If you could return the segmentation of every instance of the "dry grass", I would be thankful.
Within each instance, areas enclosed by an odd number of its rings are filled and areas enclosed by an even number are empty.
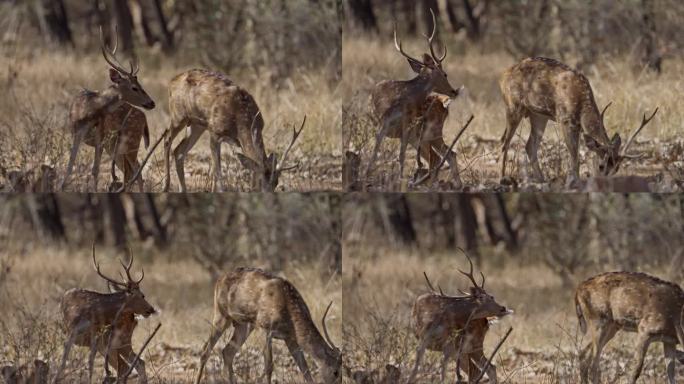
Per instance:
[[[428,290],[421,272],[426,271],[433,283],[440,285],[447,294],[457,294],[457,288],[465,290],[468,284],[466,279],[455,270],[466,262],[453,254],[445,254],[361,246],[345,247],[343,271],[345,356],[346,363],[355,368],[377,368],[389,363],[400,365],[405,380],[413,365],[417,343],[410,326],[410,315],[413,299]],[[488,262],[481,266],[487,278],[486,289],[499,302],[515,310],[515,314],[503,319],[491,328],[485,343],[485,354],[489,355],[510,325],[514,331],[499,352],[495,362],[500,383],[579,383],[578,358],[579,349],[589,340],[578,329],[572,298],[573,290],[563,287],[560,279],[545,267],[537,265],[522,265],[513,258],[505,258],[492,262]],[[609,344],[603,357],[601,366],[605,383],[625,383],[628,379],[625,372],[631,366],[635,334],[621,332]],[[652,345],[639,383],[661,383],[665,381],[665,363],[660,345]],[[441,356],[434,352],[427,352],[419,376],[419,382],[438,382]],[[577,282],[601,271],[592,269],[577,277]],[[454,377],[455,364],[452,360],[450,380]],[[644,271],[662,276],[664,271]],[[678,375],[684,374],[683,366],[679,365]]]
[[[0,319],[0,366],[7,363],[20,364],[39,358],[49,361],[54,369],[58,364],[65,336],[58,327],[59,321],[58,303],[64,290],[79,287],[105,292],[106,288],[92,269],[88,250],[26,245],[6,248],[1,256],[4,276],[0,280],[0,305],[3,309]],[[134,349],[138,349],[160,321],[163,325],[144,353],[150,383],[190,383],[199,360],[199,352],[209,333],[213,302],[213,284],[208,274],[196,264],[165,253],[134,249],[146,274],[142,287],[149,301],[160,310],[159,314],[139,322],[133,339]],[[341,345],[341,301],[340,278],[322,283],[319,270],[307,265],[292,265],[282,274],[299,289],[318,324],[329,300],[335,302],[328,317],[328,325],[332,338]],[[250,383],[259,381],[264,368],[261,352],[265,334],[256,330],[236,358],[235,367],[240,382]],[[299,383],[302,377],[282,342],[276,341],[274,345],[275,363],[274,378],[283,383]],[[86,369],[87,351],[77,346],[72,352],[71,361],[67,371],[69,382],[76,382],[87,377]],[[218,344],[207,366],[207,382],[222,382],[220,350],[231,336],[229,329]],[[113,255],[103,249],[97,252],[104,270],[114,272],[117,265]],[[97,357],[96,377],[103,376],[102,359]]]
[[[83,88],[98,90],[108,86],[107,66],[99,53],[84,54],[66,51],[33,50],[26,48],[13,49],[7,46],[0,49],[0,88],[5,96],[0,104],[0,147],[0,167],[6,172],[17,170],[25,172],[46,164],[56,168],[59,181],[63,177],[71,141],[71,134],[65,127],[70,97]],[[341,170],[340,102],[335,83],[331,84],[324,68],[319,72],[299,73],[283,81],[284,86],[276,90],[267,79],[252,75],[228,74],[234,81],[247,89],[256,98],[266,122],[264,135],[267,152],[275,152],[281,155],[291,136],[291,126],[300,123],[306,114],[307,121],[306,127],[289,157],[290,164],[299,164],[299,168],[281,176],[279,190],[298,191],[339,189]],[[181,72],[200,65],[176,65],[174,58],[167,58],[155,52],[142,53],[139,78],[146,90],[157,103],[157,109],[146,112],[153,142],[161,135],[169,124],[167,85],[171,78]],[[186,165],[186,178],[189,191],[204,191],[210,189],[208,134],[205,134],[189,155]],[[249,190],[249,172],[241,167],[234,154],[238,149],[224,145],[223,174],[226,188],[237,191]],[[161,191],[164,174],[163,152],[160,146],[150,160],[143,174],[146,191]],[[82,145],[69,191],[85,191],[88,187],[86,182],[93,156],[92,148]],[[110,184],[109,161],[105,154],[102,164],[100,186]],[[172,165],[172,186],[178,188],[174,167]],[[139,160],[143,158],[146,151],[140,147]],[[179,135],[174,143],[178,143],[183,135]]]
[[[642,114],[660,108],[657,117],[640,135],[638,149],[647,153],[645,158],[622,167],[621,174],[651,175],[663,171],[663,165],[671,163],[663,149],[671,145],[680,149],[672,149],[674,154],[681,150],[684,115],[681,106],[684,102],[684,60],[677,58],[666,59],[661,76],[633,67],[627,57],[602,57],[597,65],[585,70],[600,107],[613,102],[606,116],[606,125],[609,135],[619,131],[623,139],[640,124]],[[443,64],[453,87],[465,85],[466,93],[450,105],[450,115],[444,127],[445,141],[449,144],[472,113],[476,117],[455,148],[466,185],[498,184],[498,141],[505,128],[504,109],[498,86],[498,79],[503,70],[518,61],[506,53],[479,53],[477,47],[465,47],[462,42],[448,41],[449,54]],[[361,151],[365,163],[370,156],[376,130],[369,118],[368,101],[370,91],[374,84],[384,79],[408,79],[414,76],[406,62],[396,51],[389,34],[385,33],[381,38],[346,37],[343,41],[343,76],[342,95],[345,112],[343,127],[345,150]],[[567,151],[562,144],[561,134],[555,123],[550,122],[544,138],[545,145],[540,152],[542,167],[548,179],[559,178],[565,174]],[[386,139],[378,158],[376,174],[380,180],[368,180],[372,189],[398,190],[398,140]],[[524,121],[518,131],[508,160],[514,162],[512,172],[522,175],[525,161],[524,144],[529,132],[529,123]],[[405,40],[406,51],[416,54],[424,51],[424,41]],[[414,151],[409,149],[406,166],[411,173],[414,168]],[[582,174],[588,173],[586,149],[582,146]]]

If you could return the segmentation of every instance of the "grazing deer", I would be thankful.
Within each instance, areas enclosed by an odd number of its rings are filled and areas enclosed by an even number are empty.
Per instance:
[[[588,383],[590,379],[595,383],[600,383],[599,361],[604,347],[615,335],[620,330],[638,333],[635,351],[635,362],[630,374],[630,383],[634,384],[640,375],[649,345],[654,341],[663,342],[665,358],[669,360],[666,370],[669,384],[675,384],[675,360],[681,359],[683,354],[675,349],[677,344],[684,346],[684,330],[682,326],[682,312],[684,304],[684,293],[678,285],[643,273],[625,272],[610,272],[597,275],[581,283],[577,288],[575,294],[575,306],[580,328],[583,333],[590,331],[591,342],[582,350],[580,364],[580,375],[582,383]]]
[[[175,147],[173,154],[181,191],[185,193],[184,162],[187,154],[206,130],[210,130],[210,141],[213,191],[222,190],[221,167],[221,143],[227,142],[240,148],[243,153],[236,155],[243,166],[253,172],[254,178],[262,191],[274,191],[278,184],[280,174],[297,166],[281,167],[304,126],[306,116],[299,130],[293,129],[293,136],[279,163],[274,153],[267,156],[262,137],[264,122],[262,115],[253,97],[244,89],[236,85],[223,74],[201,69],[193,69],[178,75],[171,80],[169,86],[169,105],[171,121],[169,131],[164,142],[166,174],[164,191],[170,191],[170,151],[173,140],[182,129],[189,125],[189,134]]]
[[[314,382],[304,356],[303,351],[312,356],[321,366],[321,374],[324,383],[341,383],[341,352],[333,343],[328,334],[325,321],[331,302],[323,315],[322,326],[325,338],[321,336],[314,323],[307,305],[295,287],[288,281],[259,269],[247,268],[240,268],[226,274],[216,282],[214,297],[214,313],[211,334],[202,351],[199,369],[195,380],[196,384],[200,383],[205,365],[215,344],[227,328],[232,325],[234,329],[231,339],[222,351],[224,367],[228,372],[229,383],[235,384],[233,365],[234,357],[254,329],[261,328],[266,332],[266,347],[264,351],[266,383],[270,383],[273,369],[272,352],[272,338],[284,340],[289,351],[308,384]]]
[[[408,61],[410,66],[417,76],[409,81],[386,80],[376,84],[371,93],[371,100],[373,115],[380,126],[375,139],[375,144],[366,173],[368,175],[374,164],[377,153],[384,137],[400,138],[400,173],[403,173],[404,159],[407,144],[411,144],[422,154],[427,152],[430,148],[441,156],[448,156],[444,151],[443,140],[441,134],[441,124],[436,130],[429,127],[423,129],[419,128],[423,121],[419,117],[424,116],[429,95],[433,92],[439,93],[451,98],[457,97],[461,89],[454,89],[448,81],[446,72],[442,69],[442,63],[446,56],[447,52],[445,45],[443,55],[438,57],[435,53],[433,46],[433,41],[436,30],[435,16],[431,9],[433,21],[433,29],[430,36],[426,36],[430,54],[425,53],[422,60],[416,59],[405,53],[397,37],[396,24],[394,28],[394,37],[395,47]],[[457,169],[455,156],[449,156],[449,161],[456,184],[460,185]],[[424,135],[426,143],[420,140],[422,130],[428,134]],[[440,103],[433,103],[429,105],[435,105]]]
[[[131,339],[137,323],[136,315],[148,317],[157,311],[146,301],[145,296],[140,289],[140,284],[144,277],[144,269],[139,280],[134,280],[129,273],[133,263],[132,254],[128,264],[121,263],[127,278],[127,281],[118,281],[103,275],[95,258],[95,250],[93,245],[92,258],[96,272],[115,292],[106,294],[80,289],[71,289],[64,294],[60,306],[63,316],[63,328],[69,336],[66,342],[61,367],[52,383],[57,382],[65,366],[72,345],[90,347],[89,366],[91,375],[96,352],[107,358],[105,369],[110,365],[116,370],[118,378],[126,372],[136,355],[133,351]],[[140,383],[146,383],[145,364],[139,359],[135,366]]]
[[[537,152],[548,120],[556,121],[560,126],[570,156],[567,183],[571,187],[579,178],[579,136],[582,131],[586,147],[598,155],[598,168],[594,173],[599,176],[608,176],[616,173],[624,159],[639,157],[626,153],[637,134],[651,121],[657,112],[658,107],[649,118],[644,115],[641,125],[632,133],[624,147],[618,132],[609,138],[604,125],[604,116],[610,102],[600,113],[595,100],[592,89],[587,78],[581,73],[553,59],[537,57],[525,59],[502,73],[499,83],[506,109],[506,129],[501,139],[502,149],[501,178],[505,178],[508,149],[522,118],[526,117],[530,120],[531,130],[525,147],[535,179],[543,182],[543,175],[538,160]]]
[[[460,270],[473,284],[469,293],[464,296],[449,296],[435,292],[428,280],[428,284],[432,291],[416,298],[412,311],[412,322],[415,334],[419,341],[415,363],[411,374],[408,383],[413,383],[417,374],[425,349],[442,352],[443,356],[441,375],[443,383],[446,379],[446,373],[449,360],[453,358],[460,358],[460,368],[465,370],[468,375],[469,383],[474,383],[480,372],[480,368],[484,367],[487,361],[484,355],[482,344],[489,327],[488,318],[505,316],[513,312],[496,302],[494,298],[484,290],[485,278],[481,271],[482,281],[479,286],[473,275],[473,265],[471,259],[466,255],[470,265],[469,273]],[[496,383],[496,368],[491,364],[486,372],[491,383]]]
[[[136,60],[130,62],[130,71],[125,70],[118,62],[115,56],[118,43],[118,38],[111,52],[105,45],[102,29],[100,27],[101,52],[106,62],[110,65],[109,74],[112,85],[102,91],[83,90],[72,101],[69,114],[69,122],[73,137],[73,141],[65,177],[62,181],[60,189],[64,189],[72,170],[81,142],[94,147],[95,151],[92,172],[94,190],[97,191],[97,186],[102,152],[105,147],[112,156],[122,157],[116,161],[119,166],[134,166],[138,162],[132,160],[134,146],[136,158],[141,134],[145,137],[146,147],[149,142],[149,135],[146,121],[143,113],[132,107],[130,115],[123,128],[124,117],[132,106],[137,106],[150,110],[155,108],[155,103],[141,86],[137,78],[139,67]],[[115,138],[119,132],[125,137],[123,141],[126,149],[121,155],[114,146]]]

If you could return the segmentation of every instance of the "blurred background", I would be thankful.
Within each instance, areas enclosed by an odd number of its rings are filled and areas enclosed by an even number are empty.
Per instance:
[[[289,190],[333,189],[339,175],[340,122],[339,103],[334,95],[341,76],[341,4],[334,0],[270,0],[266,1],[246,0],[144,0],[48,0],[28,1],[6,0],[0,3],[0,88],[8,97],[1,102],[0,177],[11,171],[29,172],[44,165],[61,170],[72,137],[64,128],[70,98],[83,88],[100,90],[109,85],[107,65],[100,53],[99,26],[103,26],[106,42],[112,46],[115,36],[119,41],[118,59],[127,66],[129,57],[136,56],[140,61],[139,81],[157,104],[156,110],[146,112],[153,140],[168,126],[167,86],[172,77],[188,69],[199,67],[221,71],[254,96],[266,121],[264,132],[267,151],[282,154],[282,143],[290,138],[290,125],[300,122],[307,115],[307,126],[292,153],[306,179],[285,177],[285,188]],[[196,161],[209,161],[208,139],[203,138],[187,165],[205,173],[205,168]],[[157,153],[146,173],[150,180],[145,190],[156,191],[162,171]],[[238,162],[230,163],[226,184],[236,190],[245,189]],[[207,190],[208,175],[192,177],[195,190]],[[90,148],[84,148],[78,162],[83,167],[92,156]],[[76,178],[74,188],[79,190],[83,187]]]
[[[684,198],[678,195],[622,194],[392,194],[357,195],[347,195],[343,207],[343,276],[346,358],[349,366],[359,368],[378,368],[390,363],[399,365],[406,376],[413,364],[417,343],[409,320],[413,301],[428,290],[423,272],[448,295],[459,295],[457,289],[467,290],[470,283],[456,268],[468,271],[468,261],[456,247],[463,248],[482,272],[486,277],[486,290],[500,303],[516,312],[490,328],[485,345],[485,355],[489,355],[509,325],[515,329],[495,360],[500,380],[512,382],[547,383],[579,382],[577,358],[580,349],[589,339],[578,330],[573,300],[575,287],[586,278],[604,272],[620,270],[645,272],[681,285],[684,280],[684,272],[681,267],[684,260]],[[634,334],[620,333],[609,345],[604,377],[619,383],[626,379],[620,364],[630,363],[633,352]],[[661,348],[653,347],[645,371],[652,382],[661,382],[664,372]],[[437,380],[442,357],[428,351],[422,377],[426,380]]]
[[[344,9],[345,15],[343,45],[343,147],[365,160],[369,158],[377,129],[369,115],[369,94],[374,85],[383,80],[405,80],[414,77],[404,57],[395,50],[392,32],[395,21],[398,35],[406,52],[416,57],[429,50],[424,37],[433,27],[429,10],[433,9],[436,16],[436,47],[447,46],[448,53],[443,65],[452,87],[465,86],[465,91],[449,106],[450,114],[444,126],[445,140],[449,144],[472,113],[475,118],[455,147],[463,169],[461,176],[469,186],[498,183],[497,144],[505,128],[505,113],[498,82],[503,71],[526,57],[541,56],[553,58],[581,71],[589,79],[599,108],[613,102],[604,119],[609,136],[618,131],[623,138],[637,128],[643,114],[659,107],[658,117],[639,135],[634,150],[645,155],[640,160],[627,163],[620,173],[635,175],[675,174],[675,179],[682,180],[680,172],[684,167],[680,160],[684,95],[684,30],[679,23],[684,17],[684,3],[674,0],[431,0],[410,1],[346,0]],[[566,152],[556,123],[550,123],[543,140],[540,159],[547,179],[563,179]],[[381,191],[400,190],[393,179],[398,175],[398,140],[385,140],[380,156],[381,171],[389,175],[389,181],[367,181]],[[513,168],[525,168],[524,146],[530,124],[525,119],[513,141]],[[414,151],[410,149],[407,164],[413,166]],[[586,149],[581,146],[582,159]]]
[[[263,268],[291,281],[306,301],[317,325],[330,300],[334,303],[327,320],[333,341],[341,344],[341,196],[336,194],[265,194],[117,195],[36,194],[23,196],[6,195],[0,198],[0,305],[3,309],[0,319],[0,366],[24,364],[38,358],[48,361],[55,370],[66,337],[61,329],[58,305],[64,292],[75,287],[107,293],[107,285],[94,271],[91,256],[92,244],[105,274],[116,276],[120,269],[119,258],[126,260],[128,248],[135,257],[133,270],[136,277],[142,268],[146,275],[141,285],[143,293],[160,314],[141,321],[134,335],[134,349],[138,350],[158,322],[164,324],[145,352],[149,375],[159,382],[189,382],[193,376],[199,352],[209,333],[213,309],[213,288],[215,280],[224,272],[243,266]],[[251,383],[263,373],[261,350],[265,334],[256,331],[235,362],[239,377]],[[276,377],[286,383],[301,382],[301,376],[283,343],[275,342]],[[87,376],[85,348],[75,348],[69,371],[73,380]],[[220,350],[230,336],[229,330],[219,343],[209,364],[210,382],[220,381],[221,360]],[[98,376],[103,371],[98,357]]]

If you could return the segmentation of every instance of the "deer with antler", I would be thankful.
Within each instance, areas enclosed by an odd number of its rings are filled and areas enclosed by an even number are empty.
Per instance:
[[[166,175],[163,191],[170,191],[170,165],[171,147],[173,140],[182,129],[189,126],[189,134],[172,150],[181,191],[185,193],[184,163],[188,153],[206,130],[210,131],[211,162],[213,191],[222,190],[223,186],[221,175],[221,145],[224,141],[240,148],[243,153],[236,155],[243,166],[253,172],[254,184],[258,184],[262,191],[274,191],[278,184],[282,172],[296,168],[296,166],[283,167],[287,156],[304,127],[306,115],[299,130],[293,128],[292,139],[279,161],[274,153],[267,156],[263,141],[264,120],[256,102],[249,92],[235,84],[222,73],[199,69],[193,69],[178,75],[171,80],[169,86],[169,105],[171,122],[164,142]]]
[[[143,270],[139,279],[134,279],[130,274],[134,259],[132,254],[127,265],[121,261],[126,277],[125,281],[116,280],[103,274],[95,257],[95,248],[93,244],[92,259],[96,273],[105,280],[112,293],[102,293],[81,289],[71,289],[64,293],[60,306],[63,317],[63,327],[68,336],[65,346],[60,369],[54,379],[53,383],[59,382],[73,344],[90,348],[89,362],[90,382],[92,382],[92,369],[95,356],[98,351],[105,359],[105,371],[110,365],[117,371],[117,378],[126,373],[136,357],[132,347],[131,339],[137,324],[136,315],[148,317],[157,311],[147,300],[139,287],[145,275]],[[145,362],[139,359],[134,367],[138,374],[138,383],[146,383]]]
[[[461,292],[464,296],[447,296],[440,290],[437,294],[425,273],[426,280],[431,291],[416,298],[412,311],[412,322],[415,334],[419,341],[416,354],[416,359],[408,383],[413,383],[417,375],[419,366],[426,349],[443,353],[441,377],[444,383],[448,364],[451,359],[458,359],[458,366],[468,374],[469,383],[475,383],[481,371],[485,370],[490,382],[496,383],[496,369],[492,364],[487,364],[482,345],[486,334],[489,328],[488,319],[503,317],[513,312],[496,302],[493,296],[489,295],[484,289],[485,277],[481,271],[482,283],[477,283],[473,275],[473,264],[469,256],[465,254],[470,266],[470,272],[458,271],[468,278],[473,285],[469,293]]]
[[[506,177],[506,163],[509,146],[522,119],[526,117],[530,120],[531,130],[525,148],[535,178],[540,182],[544,179],[538,160],[538,150],[548,119],[557,122],[560,126],[564,140],[569,152],[569,168],[566,184],[573,186],[579,179],[579,137],[582,132],[587,148],[597,154],[598,166],[594,173],[599,176],[607,176],[615,174],[624,160],[636,157],[627,152],[637,135],[654,117],[658,108],[647,118],[645,114],[640,125],[631,135],[624,146],[618,132],[609,138],[604,125],[604,116],[609,104],[599,112],[589,80],[580,72],[552,59],[539,57],[525,59],[508,69],[502,75],[499,82],[506,109],[506,128],[501,140],[501,178]]]
[[[411,68],[418,75],[409,81],[386,80],[376,84],[371,93],[372,114],[379,124],[379,130],[376,135],[374,148],[366,172],[368,176],[373,166],[382,140],[386,137],[401,139],[400,144],[400,173],[403,173],[404,161],[406,148],[409,143],[419,151],[419,156],[428,156],[428,162],[432,152],[441,157],[447,157],[452,170],[452,174],[457,185],[461,184],[457,169],[456,158],[452,153],[447,153],[442,136],[440,123],[438,129],[426,127],[424,119],[432,105],[439,107],[437,103],[448,104],[443,101],[429,100],[429,95],[433,92],[444,95],[452,99],[457,97],[462,88],[454,89],[447,79],[447,75],[442,66],[447,54],[447,50],[445,45],[441,56],[436,55],[433,45],[436,29],[436,22],[434,14],[431,9],[433,24],[431,35],[426,37],[430,53],[425,53],[422,60],[413,57],[406,53],[397,37],[396,23],[394,29],[394,39],[395,47],[400,54],[406,58]]]
[[[575,304],[577,316],[582,333],[590,333],[591,340],[581,353],[580,360],[580,377],[582,383],[601,383],[599,366],[601,354],[605,346],[620,330],[637,333],[637,343],[635,347],[635,360],[629,376],[629,383],[635,384],[641,373],[645,356],[651,343],[655,341],[663,342],[664,357],[668,360],[666,371],[669,384],[675,384],[675,369],[676,359],[684,363],[684,354],[676,349],[677,344],[684,346],[684,292],[679,285],[643,273],[625,272],[608,272],[591,277],[580,284],[575,291]]]
[[[92,168],[93,188],[96,192],[103,149],[114,158],[114,162],[124,173],[124,179],[128,181],[138,166],[137,155],[141,137],[145,139],[145,146],[149,146],[149,131],[145,114],[134,107],[141,107],[148,110],[155,109],[155,103],[142,87],[137,78],[139,67],[137,60],[130,61],[130,70],[125,70],[115,57],[118,44],[118,38],[115,42],[113,49],[106,48],[102,29],[100,26],[100,42],[102,55],[110,67],[109,74],[112,83],[107,89],[98,92],[84,89],[72,99],[69,115],[69,124],[73,137],[73,141],[65,175],[60,187],[63,191],[72,172],[81,142],[96,148]],[[141,192],[144,184],[141,178],[139,185]]]
[[[322,319],[322,327],[325,338],[320,333],[314,323],[307,305],[297,290],[289,281],[259,269],[247,268],[239,268],[220,277],[215,286],[214,301],[214,312],[211,335],[203,348],[195,383],[199,384],[202,377],[204,368],[215,344],[228,327],[232,325],[233,333],[230,340],[222,351],[224,367],[228,374],[228,382],[234,384],[233,359],[250,334],[256,327],[266,331],[266,344],[264,352],[266,382],[270,384],[273,370],[272,347],[272,339],[283,340],[307,383],[314,382],[303,353],[306,352],[318,362],[321,367],[321,375],[324,383],[340,383],[342,358],[340,350],[334,345],[328,333],[325,321],[332,302],[328,305]]]

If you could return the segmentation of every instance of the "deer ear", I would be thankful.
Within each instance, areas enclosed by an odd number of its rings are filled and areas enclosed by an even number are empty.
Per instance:
[[[238,159],[242,165],[244,167],[254,172],[257,172],[261,168],[258,163],[253,160],[250,158],[238,153],[237,155]]]
[[[118,84],[122,82],[124,80],[123,79],[119,72],[112,68],[110,68],[109,71],[110,80],[114,83]]]
[[[407,59],[408,62],[411,68],[415,73],[420,74],[422,70],[424,67],[423,63],[421,63],[418,61],[411,59]]]

